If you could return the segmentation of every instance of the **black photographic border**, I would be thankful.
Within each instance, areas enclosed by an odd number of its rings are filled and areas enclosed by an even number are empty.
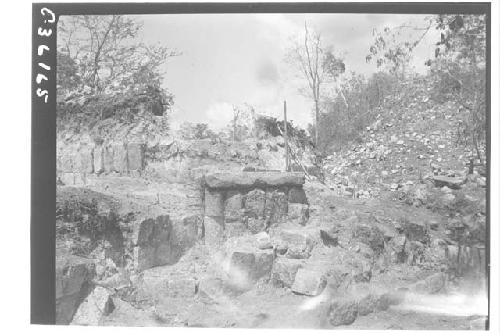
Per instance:
[[[485,258],[488,281],[488,300],[490,300],[490,240],[491,110],[491,2],[451,2],[429,3],[423,2],[387,3],[381,2],[361,3],[331,2],[297,3],[278,2],[274,3],[32,3],[32,68],[31,153],[31,219],[30,223],[31,289],[31,324],[55,324],[55,211],[56,189],[56,76],[57,19],[61,15],[99,15],[120,14],[124,15],[169,14],[292,13],[345,13],[374,14],[485,14],[487,27],[487,53],[486,57],[487,79],[486,85],[487,113],[486,117],[487,127],[487,175],[486,198],[487,221]],[[47,90],[49,96],[47,102],[37,95],[37,89]],[[39,36],[39,27],[52,29],[51,36]],[[44,8],[50,9],[56,15],[56,23],[50,24],[50,18]],[[44,74],[48,79],[40,83],[36,82],[38,73]],[[46,45],[48,50],[39,55],[39,45]],[[488,301],[488,318],[485,328],[489,330],[490,303]],[[50,71],[40,67],[39,62],[49,66]]]

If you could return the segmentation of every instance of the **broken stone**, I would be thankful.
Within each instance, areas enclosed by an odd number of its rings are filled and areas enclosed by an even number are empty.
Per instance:
[[[419,293],[430,294],[434,294],[439,292],[443,290],[446,284],[446,275],[441,272],[437,273],[431,275],[424,280],[419,282],[414,285],[414,290]]]
[[[239,237],[244,235],[248,233],[248,231],[247,226],[243,223],[235,222],[237,223],[226,223],[225,225],[224,234],[226,238]]]
[[[56,324],[69,324],[82,299],[88,295],[91,282],[95,275],[95,265],[92,261],[74,256],[58,255],[56,262],[56,279],[55,283],[56,293]]]
[[[306,225],[309,219],[309,206],[304,204],[292,203],[294,204],[288,204],[288,220],[293,223],[297,223],[301,225]]]
[[[306,233],[302,230],[298,229],[289,229],[287,230],[282,230],[280,234],[280,238],[286,245],[287,249],[286,256],[292,259],[301,259],[308,258],[314,245],[314,240]]]
[[[433,179],[434,183],[436,187],[441,187],[446,186],[452,189],[460,189],[463,184],[464,184],[465,180],[465,179],[460,178],[456,177],[440,176],[434,176]]]
[[[326,286],[327,280],[323,272],[316,270],[304,269],[306,268],[300,268],[296,273],[294,281],[291,288],[293,292],[300,294],[311,296],[316,296],[322,293]]]
[[[114,309],[114,305],[109,293],[107,289],[97,286],[91,293],[80,305],[72,320],[71,325],[95,326],[99,325],[103,317],[109,315]]]
[[[344,325],[349,325],[353,323],[356,319],[358,314],[358,307],[357,303],[353,300],[347,299],[336,299],[330,304],[328,314],[328,319],[331,325],[335,326]]]
[[[294,282],[296,274],[299,268],[303,267],[302,261],[295,259],[291,259],[280,257],[275,260],[272,270],[272,276],[271,278],[273,285],[280,287],[285,287],[290,288]]]
[[[429,233],[427,227],[422,223],[415,221],[405,221],[405,222],[402,227],[407,238],[411,241],[418,241],[422,243],[428,243],[429,241]]]

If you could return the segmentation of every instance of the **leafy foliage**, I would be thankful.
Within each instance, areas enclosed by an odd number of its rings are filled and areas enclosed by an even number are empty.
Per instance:
[[[188,140],[197,139],[206,139],[208,138],[213,139],[217,136],[215,132],[208,128],[208,123],[192,123],[186,122],[181,125],[181,137]]]
[[[441,30],[440,40],[436,44],[435,59],[428,61],[434,81],[434,88],[438,93],[434,98],[442,100],[452,100],[458,103],[460,107],[457,111],[457,116],[460,120],[457,130],[461,143],[475,151],[478,159],[483,160],[482,152],[486,143],[486,24],[484,15],[441,15],[436,18],[437,29]]]

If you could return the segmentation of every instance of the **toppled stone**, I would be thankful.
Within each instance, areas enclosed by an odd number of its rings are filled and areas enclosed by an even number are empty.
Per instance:
[[[299,259],[308,258],[312,249],[314,246],[314,240],[306,233],[300,229],[288,229],[280,231],[280,237],[284,244],[286,244],[287,249],[286,256],[293,259]]]
[[[74,256],[57,255],[56,266],[56,324],[69,324],[82,299],[88,295],[92,279],[95,275],[95,265],[92,261]],[[65,257],[65,260],[58,259]]]
[[[431,275],[424,280],[416,283],[413,288],[417,293],[430,294],[434,294],[439,292],[445,288],[446,282],[446,274],[439,272],[441,273],[436,273]]]
[[[334,326],[345,325],[349,325],[353,323],[356,319],[358,314],[358,306],[356,301],[348,299],[335,299],[330,305],[327,315],[329,320],[330,324]]]
[[[309,219],[309,206],[304,204],[294,203],[292,204],[288,204],[288,220],[293,223],[297,223],[301,225],[306,225]]]
[[[103,287],[97,286],[90,294],[81,304],[78,309],[73,318],[71,325],[95,326],[99,325],[103,317],[108,315],[114,310],[114,305],[110,295],[109,291]]]
[[[388,309],[390,305],[390,300],[388,294],[380,294],[370,293],[362,297],[358,302],[358,315],[363,316],[367,315],[373,312],[384,311]]]
[[[433,176],[433,181],[436,187],[441,187],[446,186],[451,189],[460,189],[463,184],[464,184],[465,180],[466,179],[456,177],[440,176]]]
[[[208,187],[214,189],[226,189],[260,187],[279,186],[300,186],[304,184],[305,178],[303,174],[298,172],[257,172],[253,173],[245,172],[239,172],[237,173],[213,173],[205,176],[205,182]]]
[[[294,281],[291,288],[293,292],[300,294],[311,296],[316,296],[322,293],[326,286],[327,280],[323,272],[319,270],[313,270],[304,268],[300,268],[296,273]]]
[[[285,257],[278,257],[275,261],[273,266],[271,278],[273,285],[280,287],[285,287],[290,288],[294,282],[296,274],[299,268],[303,266],[302,260],[283,258]]]

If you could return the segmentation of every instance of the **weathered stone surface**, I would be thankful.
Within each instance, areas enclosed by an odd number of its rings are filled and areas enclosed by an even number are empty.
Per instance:
[[[339,242],[339,240],[338,229],[334,227],[326,229],[321,229],[320,232],[320,237],[324,245],[328,247],[333,246],[333,247],[338,246]]]
[[[61,155],[60,160],[61,160],[60,165],[60,170],[57,171],[67,172],[71,172],[76,171],[76,161],[75,159],[76,157],[72,152],[68,151],[61,151],[60,154]]]
[[[335,326],[344,325],[349,325],[353,323],[356,319],[358,314],[358,308],[357,304],[354,300],[346,299],[335,299],[330,305],[328,312],[328,319],[331,325]]]
[[[273,247],[271,241],[270,236],[265,232],[261,232],[255,235],[257,246],[260,249],[269,249]]]
[[[249,231],[254,234],[259,233],[266,230],[267,226],[266,221],[261,218],[248,218],[247,225],[248,223],[248,231]]]
[[[222,188],[226,189],[259,187],[278,186],[300,186],[304,184],[305,180],[303,173],[293,172],[257,172],[253,173],[247,172],[240,172],[238,173],[213,173],[205,176],[205,182],[208,187],[213,188]]]
[[[441,176],[434,176],[433,179],[435,186],[439,187],[446,186],[452,189],[460,189],[463,184],[464,184],[465,180],[464,178],[453,177]]]
[[[224,230],[222,218],[220,218],[205,216],[204,219],[204,241],[206,245],[213,246],[217,246],[221,245],[224,239]]]
[[[380,294],[370,293],[362,297],[358,302],[358,315],[363,316],[367,315],[373,312],[384,311],[388,309],[390,305],[390,300],[387,294]]]
[[[224,206],[223,193],[221,192],[211,190],[207,188],[205,191],[205,215],[211,217],[224,217]]]
[[[91,281],[95,275],[95,264],[89,260],[75,256],[63,254],[58,254],[56,262],[56,323],[59,324],[69,324],[80,303],[88,294],[90,290]]]
[[[116,171],[116,169],[114,163],[114,152],[113,147],[109,146],[104,147],[103,160],[104,171],[110,173],[108,172],[112,172]]]
[[[100,174],[104,172],[104,150],[103,146],[95,146],[94,149],[93,160],[94,166],[93,166],[95,174]]]
[[[288,205],[288,219],[290,222],[297,223],[301,225],[306,225],[309,219],[309,206],[304,204],[295,203],[291,203],[289,204]]]
[[[224,204],[224,213],[227,214],[236,214],[240,212],[240,211],[243,207],[243,198],[242,194],[236,191],[228,191],[226,194],[226,198]]]
[[[286,256],[293,259],[299,259],[308,258],[312,249],[314,245],[314,240],[306,233],[300,229],[289,229],[287,230],[282,230],[279,235],[281,239],[286,245],[287,249]]]
[[[288,202],[292,204],[294,203],[303,204],[309,204],[308,201],[307,197],[303,188],[301,187],[292,187],[289,189],[288,196]]]
[[[122,144],[116,144],[118,145],[113,145],[113,150],[114,154],[113,161],[114,170],[120,173],[125,173],[129,171],[128,166],[127,149],[126,145]]]
[[[99,325],[103,317],[106,316],[112,312],[114,308],[113,302],[110,296],[110,292],[106,289],[102,287],[97,286],[80,305],[72,320],[71,325],[95,326]]]
[[[422,223],[415,221],[406,221],[408,222],[404,223],[403,228],[405,234],[408,240],[413,241],[417,241],[423,243],[428,243],[429,241],[429,232],[427,227],[422,221]]]
[[[285,257],[278,257],[275,261],[273,266],[271,279],[272,283],[276,286],[290,288],[294,282],[296,274],[299,268],[303,266],[302,260],[283,258]]]
[[[263,250],[255,252],[255,265],[252,276],[253,279],[256,280],[263,278],[269,278],[272,270],[274,259],[274,255],[272,250]]]
[[[230,268],[229,270],[230,280],[237,282],[237,284],[244,288],[248,287],[252,284],[253,280],[253,271],[256,266],[256,260],[254,252],[244,251],[234,251],[230,257]]]
[[[419,282],[414,285],[414,290],[419,293],[430,294],[434,294],[439,292],[443,290],[446,284],[446,275],[443,273],[436,273],[431,275],[424,280]]]
[[[246,225],[244,223],[236,222],[234,223],[226,223],[225,225],[224,234],[226,238],[237,237],[243,236],[249,232]]]
[[[287,212],[288,207],[287,197],[285,193],[279,190],[267,190],[266,193],[266,197],[264,213],[264,217],[270,226],[271,225],[278,224],[284,220]]]
[[[191,216],[186,216],[176,223],[172,223],[172,232],[170,242],[174,258],[179,258],[185,251],[187,249],[193,246],[200,239],[203,220],[200,215],[189,215]]]
[[[260,189],[254,189],[246,194],[245,207],[246,211],[249,217],[264,219],[264,212],[265,206],[266,196],[264,191]]]
[[[311,296],[316,296],[322,293],[327,284],[327,280],[323,272],[319,270],[313,270],[304,268],[300,268],[296,273],[294,281],[291,288],[293,292],[300,294]]]
[[[144,166],[144,148],[145,148],[144,144],[140,143],[129,143],[127,147],[127,151],[128,169],[130,171],[136,171],[143,170]]]
[[[94,169],[93,160],[93,148],[85,145],[80,147],[80,148],[76,154],[76,161],[75,165],[76,169],[75,171],[82,173],[86,173],[88,174],[93,173]]]
[[[195,295],[197,288],[197,282],[194,278],[182,276],[172,276],[167,283],[167,296],[172,297],[192,297]]]
[[[163,216],[160,216],[155,219],[147,219],[141,223],[138,236],[136,243],[136,263],[138,271],[161,265],[171,264],[175,263],[178,259],[179,254],[172,241],[174,235],[172,223],[167,214]]]

